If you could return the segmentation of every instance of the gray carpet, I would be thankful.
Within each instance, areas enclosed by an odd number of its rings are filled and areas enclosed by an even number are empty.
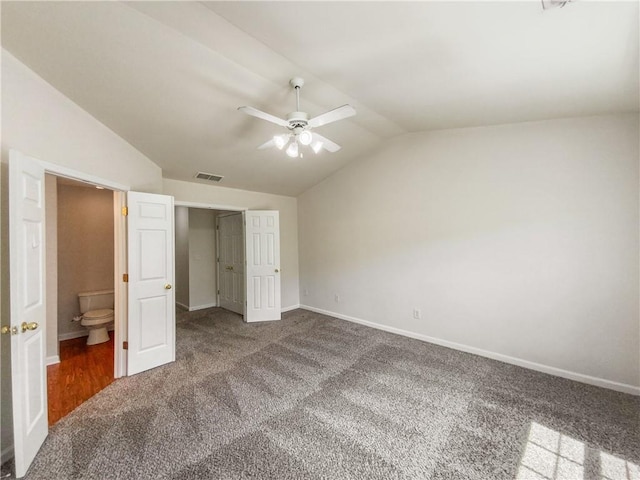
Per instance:
[[[592,387],[301,310],[289,312],[282,321],[247,325],[237,316],[217,308],[177,315],[177,362],[132,377],[118,380],[55,425],[26,477],[30,479],[202,479],[206,478],[341,479],[509,479],[515,478],[626,479],[640,478],[640,398]]]

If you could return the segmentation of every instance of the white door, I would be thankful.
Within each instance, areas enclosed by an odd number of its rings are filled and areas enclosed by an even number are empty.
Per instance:
[[[221,307],[242,315],[244,311],[245,298],[244,291],[245,287],[244,274],[244,251],[243,218],[241,213],[218,217],[219,259],[218,263],[219,281],[219,299]]]
[[[279,211],[245,211],[246,245],[246,303],[245,322],[276,320],[281,320],[280,254],[279,229]]]
[[[45,323],[46,319],[45,290],[45,260],[44,169],[38,161],[12,150],[9,161],[9,194],[10,270],[11,286],[10,290],[11,320],[10,328],[3,328],[3,333],[11,334],[11,363],[15,467],[16,477],[23,477],[48,434],[48,424],[45,349]]]
[[[132,192],[127,193],[128,212],[128,273],[129,277],[127,374],[132,375],[174,361],[175,355],[174,262],[174,212],[173,197],[161,195]]]

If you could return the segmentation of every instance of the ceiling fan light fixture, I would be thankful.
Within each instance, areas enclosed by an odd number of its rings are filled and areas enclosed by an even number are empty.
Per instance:
[[[312,136],[311,132],[305,130],[298,135],[298,140],[302,145],[307,146],[311,144],[313,140],[313,136]]]
[[[288,134],[274,136],[268,141],[257,147],[260,150],[273,147],[283,150],[291,157],[302,157],[300,146],[312,148],[317,155],[323,149],[331,153],[339,151],[341,147],[329,139],[311,130],[356,115],[355,109],[350,105],[346,104],[311,118],[306,112],[300,111],[300,90],[304,83],[303,79],[299,77],[293,77],[290,82],[291,87],[295,90],[296,100],[296,110],[288,114],[286,120],[249,106],[242,106],[237,109],[243,113],[288,129]],[[572,1],[570,0],[543,0],[547,1]]]
[[[296,143],[295,141],[291,143],[290,144],[286,150],[286,154],[290,157],[294,158],[298,156],[298,151],[299,153],[297,141]]]
[[[286,135],[275,135],[273,138],[274,143],[276,147],[280,150],[282,150],[287,143],[288,139]]]
[[[311,147],[316,154],[318,154],[322,148],[323,146],[323,142],[319,141],[316,141]]]

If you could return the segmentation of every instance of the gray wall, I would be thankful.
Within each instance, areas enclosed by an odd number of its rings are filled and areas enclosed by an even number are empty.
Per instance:
[[[175,209],[175,262],[176,276],[175,280],[176,284],[176,301],[179,305],[188,309],[189,305],[189,208],[178,206]]]
[[[190,208],[189,213],[189,307],[197,309],[216,305],[217,299],[216,254],[216,232],[215,225],[217,212],[213,210]]]
[[[302,303],[311,307],[449,345],[562,374],[577,374],[584,381],[597,381],[610,386],[640,386],[638,187],[639,119],[635,114],[557,120],[410,134],[397,139],[367,158],[351,164],[298,197],[301,279]],[[413,309],[420,309],[422,318],[414,318]]]

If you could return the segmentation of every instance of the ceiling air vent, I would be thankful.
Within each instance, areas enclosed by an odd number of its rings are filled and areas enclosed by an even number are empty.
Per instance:
[[[198,172],[195,176],[195,178],[214,182],[219,182],[225,177],[218,175],[203,172]]]

